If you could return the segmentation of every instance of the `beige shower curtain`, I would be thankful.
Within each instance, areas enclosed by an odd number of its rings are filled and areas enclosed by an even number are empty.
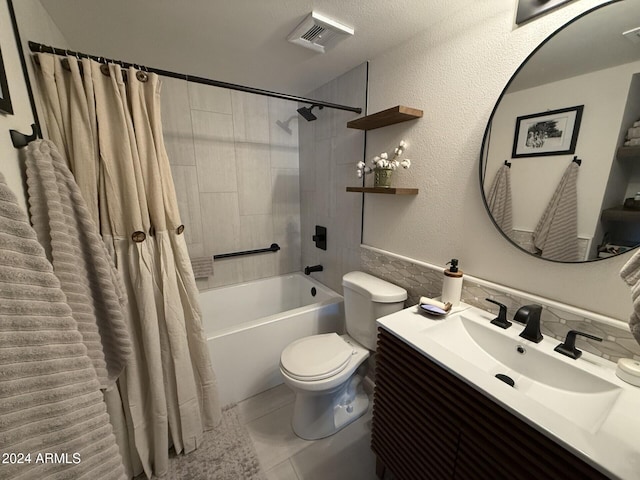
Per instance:
[[[202,439],[203,431],[213,428],[221,417],[214,374],[211,367],[202,326],[196,286],[188,256],[167,156],[163,142],[160,112],[160,84],[158,76],[130,68],[126,72],[118,65],[105,65],[88,59],[64,58],[46,54],[37,54],[48,136],[64,154],[93,216],[124,280],[129,300],[129,326],[135,351],[119,381],[121,406],[117,391],[106,392],[105,396],[123,456],[132,474],[163,475],[167,470],[169,445],[173,445],[177,451],[187,453],[197,448]]]

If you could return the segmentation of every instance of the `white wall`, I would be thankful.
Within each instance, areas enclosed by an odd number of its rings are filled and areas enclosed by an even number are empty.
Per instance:
[[[0,172],[4,175],[8,185],[14,192],[23,208],[27,210],[26,191],[22,176],[22,165],[19,152],[12,145],[8,131],[14,129],[27,134],[31,132],[30,126],[34,121],[14,33],[11,23],[7,2],[0,2],[0,48],[2,52],[14,114],[10,115],[0,114]],[[38,0],[20,0],[14,2],[14,6],[19,25],[21,38],[24,44],[29,40],[66,46],[66,42]]]
[[[399,172],[396,186],[420,187],[417,197],[366,196],[364,218],[364,243],[426,262],[444,265],[452,256],[460,259],[462,269],[475,276],[614,317],[627,320],[631,309],[630,292],[618,275],[620,268],[630,258],[630,254],[597,262],[567,265],[549,262],[526,255],[507,242],[491,223],[482,203],[478,174],[482,138],[489,116],[502,90],[519,65],[533,49],[553,31],[581,12],[605,2],[601,0],[584,0],[570,4],[519,28],[513,26],[515,2],[478,1],[469,0],[467,9],[458,10],[442,23],[405,43],[371,60],[369,78],[369,113],[400,104],[423,109],[426,115],[421,120],[370,131],[367,137],[367,158],[393,147],[399,139],[404,138],[411,144],[406,155],[414,161],[411,170]]]
[[[511,158],[515,124],[518,116],[583,105],[584,109],[575,154],[583,160],[578,177],[578,236],[593,237],[600,218],[601,206],[618,143],[619,132],[633,75],[640,71],[640,62],[632,63],[579,76],[512,93],[504,96],[493,120],[485,183],[485,192],[489,188],[498,169],[506,158],[512,163],[511,180],[513,199],[513,224],[515,229],[533,231],[552,196],[564,172],[571,161],[573,155],[557,155],[537,157]]]
[[[14,129],[27,133],[31,132],[29,126],[33,121],[29,100],[10,17],[7,3],[3,1],[0,5],[0,48],[2,52],[4,64],[14,115],[7,115],[0,113],[0,171],[4,176],[9,186],[16,194],[22,206],[26,209],[26,202],[18,152],[12,145],[8,131]]]

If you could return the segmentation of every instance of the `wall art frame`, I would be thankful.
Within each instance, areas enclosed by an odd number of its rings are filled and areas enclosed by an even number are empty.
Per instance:
[[[569,155],[575,152],[584,105],[570,107],[517,117],[512,152],[512,158],[559,155]]]
[[[12,114],[14,113],[11,101],[8,85],[6,73],[4,66],[1,49],[0,50],[0,113],[8,114]]]

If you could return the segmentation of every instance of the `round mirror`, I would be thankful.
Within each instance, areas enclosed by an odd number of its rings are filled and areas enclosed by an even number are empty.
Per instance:
[[[480,164],[480,179],[485,205],[495,225],[509,241],[527,253],[555,262],[579,262],[603,259],[629,250],[640,244],[640,1],[616,1],[594,9],[575,19],[552,35],[529,56],[509,81],[495,107],[485,133]]]

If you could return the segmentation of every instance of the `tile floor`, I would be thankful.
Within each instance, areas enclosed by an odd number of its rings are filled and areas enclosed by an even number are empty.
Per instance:
[[[371,416],[371,406],[366,414],[336,434],[318,441],[307,441],[299,438],[293,433],[290,423],[293,409],[294,393],[283,384],[246,400],[238,404],[241,421],[244,423],[253,441],[267,479],[272,480],[376,480],[375,469],[375,457],[370,448]]]

